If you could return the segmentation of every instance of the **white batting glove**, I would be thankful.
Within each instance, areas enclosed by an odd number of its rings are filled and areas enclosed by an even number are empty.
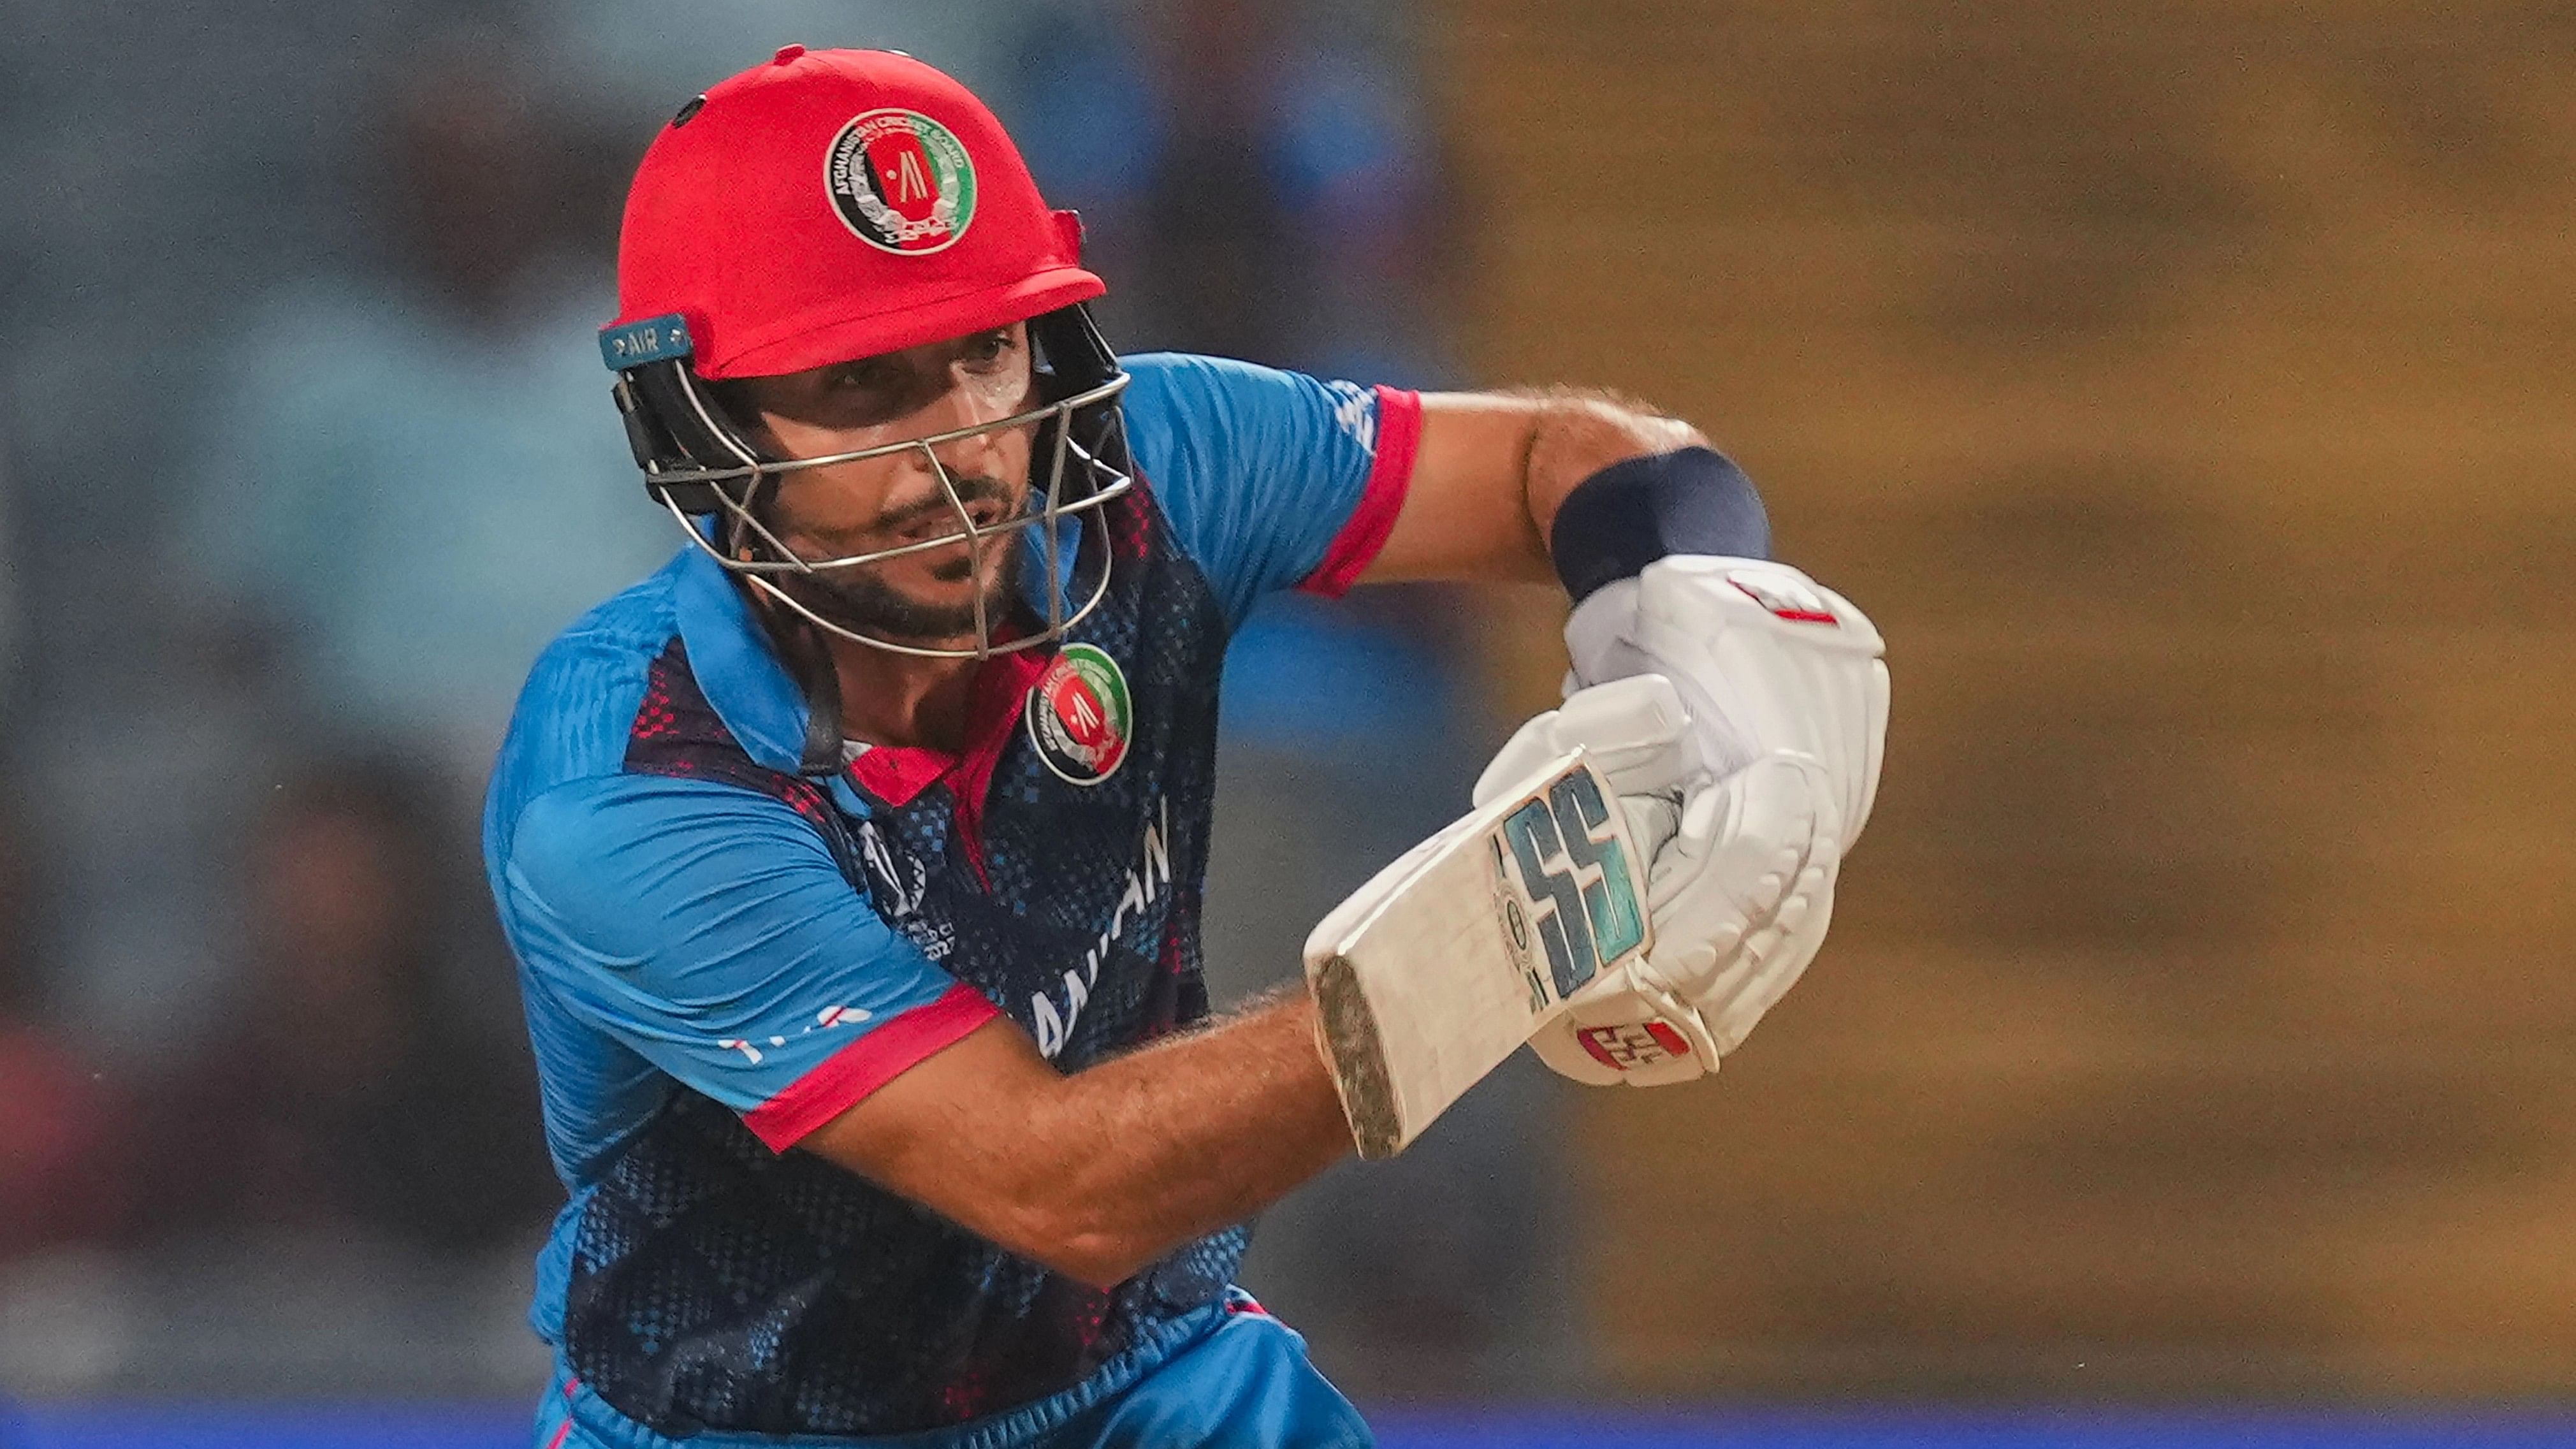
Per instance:
[[[1812,962],[1828,929],[1840,859],[1868,819],[1883,762],[1888,695],[1883,639],[1858,608],[1789,566],[1753,559],[1674,556],[1598,591],[1575,610],[1565,631],[1573,664],[1567,689],[1652,673],[1671,679],[1694,719],[1703,759],[1732,785],[1735,775],[1786,753],[1817,766],[1828,809],[1818,810],[1816,836],[1769,923],[1737,933],[1724,905],[1699,918],[1669,911],[1656,917],[1658,937],[1631,994],[1588,1001],[1568,1018],[1577,1057],[1561,1041],[1539,1045],[1552,1066],[1577,1080],[1655,1085],[1714,1071],[1718,1055],[1734,1049]],[[1736,839],[1759,840],[1779,829],[1749,822],[1726,827]],[[1747,778],[1735,789],[1774,797],[1788,787]],[[1759,817],[1788,807],[1745,799],[1728,805]],[[1677,856],[1690,858],[1695,821],[1677,838]]]
[[[1872,809],[1884,756],[1889,686],[1880,632],[1857,607],[1789,565],[1743,558],[1673,555],[1648,566],[1637,579],[1606,584],[1574,610],[1564,631],[1573,665],[1568,690],[1651,672],[1671,678],[1699,729],[1701,754],[1713,773],[1723,776],[1773,750],[1791,750],[1816,759],[1834,784],[1843,850],[1855,843]]]
[[[1822,945],[1841,856],[1839,815],[1829,775],[1814,759],[1793,752],[1776,750],[1692,798],[1672,846],[1657,861],[1663,894],[1651,912],[1658,937],[1638,970],[1643,985],[1688,1007],[1703,1028],[1705,1040],[1693,1040],[1694,1054],[1707,1053],[1706,1070],[1715,1071],[1715,1059],[1738,1048],[1765,1013],[1795,985]]]
[[[1533,717],[1518,729],[1479,775],[1472,803],[1486,805],[1540,766],[1578,747],[1585,749],[1619,800],[1641,850],[1650,863],[1678,828],[1685,794],[1708,779],[1692,718],[1671,682],[1649,673],[1570,693],[1559,708]]]
[[[1695,743],[1701,737],[1670,681],[1644,674],[1570,695],[1564,707],[1533,719],[1505,746],[1477,784],[1479,805],[1505,792],[1538,765],[1579,745],[1589,752],[1617,796],[1649,865],[1645,887],[1656,942],[1643,961],[1604,973],[1569,999],[1569,1011],[1538,1033],[1531,1043],[1554,1070],[1585,1083],[1657,1085],[1712,1073],[1815,954],[1803,936],[1822,937],[1818,893],[1830,893],[1837,814],[1822,767],[1792,752],[1773,752],[1717,781],[1701,768]]]

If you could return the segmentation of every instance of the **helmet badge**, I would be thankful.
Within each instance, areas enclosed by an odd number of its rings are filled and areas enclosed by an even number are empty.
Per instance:
[[[925,255],[942,251],[960,239],[975,216],[976,182],[973,164],[963,143],[947,128],[917,111],[879,108],[853,117],[836,135],[827,153],[826,186],[837,215],[854,234],[879,249],[903,255]]]

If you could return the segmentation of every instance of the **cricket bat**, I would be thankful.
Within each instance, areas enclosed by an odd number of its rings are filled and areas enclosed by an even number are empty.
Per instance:
[[[1579,749],[1547,762],[1512,791],[1458,820],[1396,860],[1325,917],[1308,936],[1302,957],[1318,1011],[1318,1044],[1331,1067],[1361,1157],[1380,1160],[1398,1154],[1464,1093],[1565,1008],[1566,999],[1603,972],[1621,969],[1653,945],[1644,892],[1648,853],[1641,848],[1618,801]]]

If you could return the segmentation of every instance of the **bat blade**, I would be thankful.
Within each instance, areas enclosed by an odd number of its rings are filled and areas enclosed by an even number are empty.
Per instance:
[[[1306,942],[1303,962],[1319,1015],[1319,1045],[1332,1069],[1356,1146],[1363,1158],[1390,1158],[1565,1007],[1565,999],[1602,973],[1621,969],[1653,944],[1644,904],[1644,857],[1614,796],[1579,751],[1552,760],[1524,779],[1519,788],[1472,812],[1398,859],[1319,923]]]

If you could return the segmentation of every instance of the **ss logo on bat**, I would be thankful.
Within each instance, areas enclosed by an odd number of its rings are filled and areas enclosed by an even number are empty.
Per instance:
[[[1551,984],[1557,1001],[1570,996],[1609,965],[1637,948],[1644,940],[1645,916],[1635,892],[1632,873],[1609,809],[1592,773],[1578,766],[1553,782],[1543,798],[1532,800],[1505,819],[1495,853],[1506,843],[1522,889],[1534,909],[1524,923],[1516,901],[1505,900],[1505,921],[1517,947],[1527,951],[1527,933],[1534,930],[1545,953],[1550,981],[1543,982],[1530,972],[1533,1012],[1546,1008]]]

